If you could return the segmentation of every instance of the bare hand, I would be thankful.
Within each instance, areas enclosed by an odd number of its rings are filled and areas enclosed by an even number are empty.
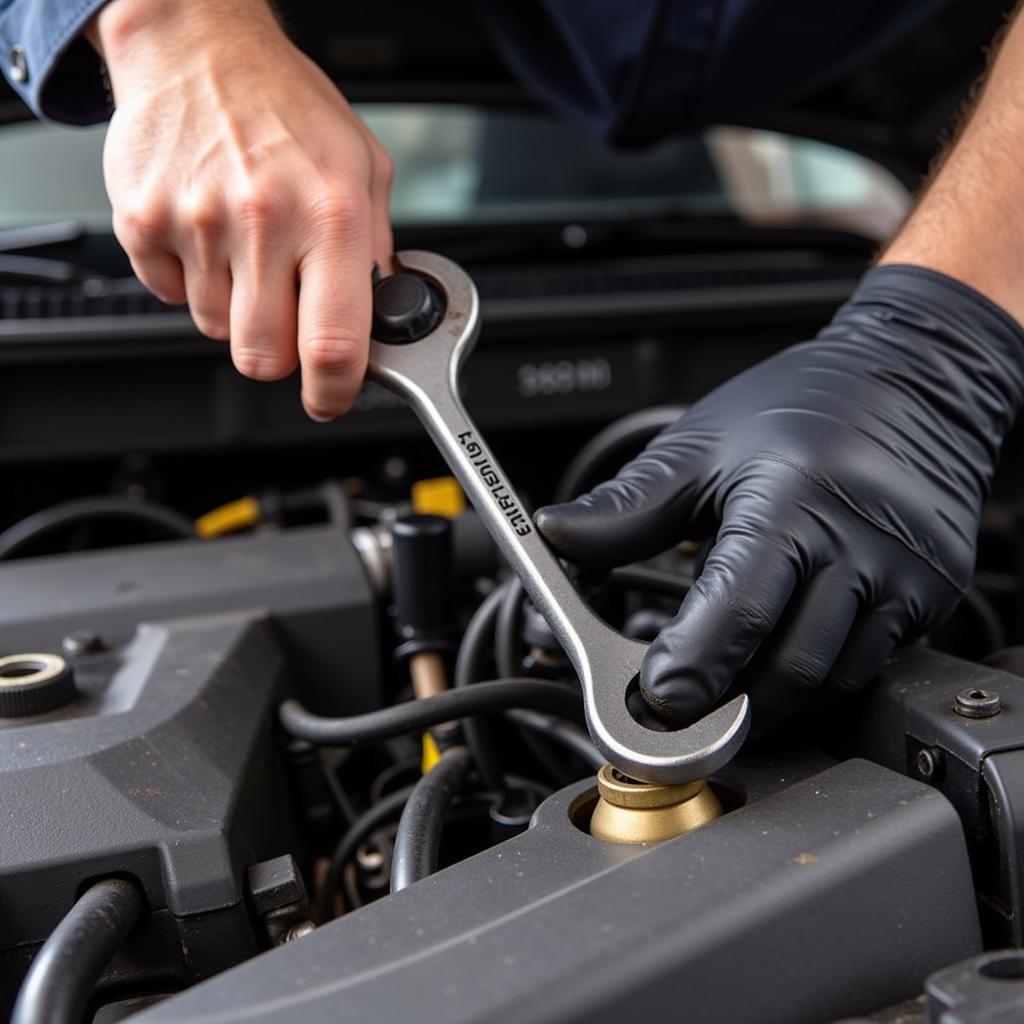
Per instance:
[[[246,376],[264,381],[285,377],[301,362],[303,407],[314,419],[329,419],[350,408],[364,375],[371,318],[370,272],[375,261],[386,268],[393,248],[387,205],[393,168],[389,157],[329,79],[289,41],[262,0],[112,0],[90,25],[90,36],[107,61],[117,104],[106,141],[104,168],[116,233],[141,281],[165,302],[187,302],[198,329],[211,338],[230,340],[233,363]]]

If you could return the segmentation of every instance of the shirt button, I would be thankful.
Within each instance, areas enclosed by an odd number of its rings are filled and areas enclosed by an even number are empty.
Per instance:
[[[29,75],[27,57],[22,46],[18,45],[13,45],[8,52],[8,71],[11,81],[18,84],[23,84],[27,82]]]

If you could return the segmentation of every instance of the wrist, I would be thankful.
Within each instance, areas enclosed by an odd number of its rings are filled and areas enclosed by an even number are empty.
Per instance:
[[[826,341],[840,339],[848,342],[852,329],[873,368],[872,374],[894,386],[904,397],[913,396],[912,409],[931,404],[943,411],[946,432],[959,438],[961,451],[970,450],[964,437],[970,435],[983,444],[973,455],[973,469],[989,478],[1000,445],[1024,406],[1024,328],[1003,307],[959,277],[919,264],[887,263],[867,272],[852,297],[819,336]],[[960,414],[948,416],[952,396]]]
[[[84,34],[106,63],[116,92],[119,83],[142,76],[162,76],[166,68],[180,72],[193,59],[211,49],[223,51],[226,38],[237,40],[253,36],[265,43],[269,35],[283,36],[283,32],[266,0],[110,0],[87,26]]]

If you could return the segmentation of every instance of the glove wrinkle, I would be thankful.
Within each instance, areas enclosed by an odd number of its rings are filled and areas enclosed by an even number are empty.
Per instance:
[[[759,732],[785,717],[814,689],[855,690],[867,684],[896,644],[941,623],[965,590],[973,570],[979,519],[1004,437],[1024,404],[1024,331],[1007,314],[960,282],[918,267],[886,266],[869,271],[852,297],[815,339],[792,346],[737,376],[702,399],[611,479],[576,501],[539,510],[537,526],[561,554],[577,562],[607,568],[656,553],[685,538],[700,539],[718,527],[715,543],[694,587],[649,649],[640,680],[644,700],[676,722],[693,721],[735,686],[737,675],[749,686]]]

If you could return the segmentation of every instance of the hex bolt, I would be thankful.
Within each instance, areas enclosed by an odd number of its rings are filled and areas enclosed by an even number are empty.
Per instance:
[[[97,653],[103,650],[104,645],[101,636],[94,630],[85,628],[73,631],[62,638],[61,645],[63,656],[68,659],[74,659],[86,655]]]
[[[926,781],[933,780],[941,771],[943,760],[942,750],[936,747],[924,747],[918,751],[915,761],[916,769],[919,776]]]
[[[962,689],[956,694],[953,710],[958,714],[964,717],[978,719],[989,718],[999,714],[1001,710],[1001,703],[999,695],[993,691],[974,687]]]

